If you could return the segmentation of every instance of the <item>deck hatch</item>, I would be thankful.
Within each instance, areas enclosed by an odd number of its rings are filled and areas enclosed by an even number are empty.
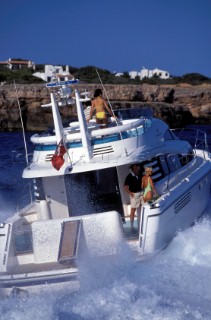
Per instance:
[[[181,196],[181,198],[175,205],[174,210],[176,215],[180,210],[181,210],[190,202],[191,198],[191,192],[186,193],[182,198]]]
[[[72,260],[76,258],[78,245],[79,238],[80,232],[81,220],[78,220],[74,221],[68,221],[63,223],[62,226],[62,231],[60,241],[59,253],[58,260],[60,262],[64,262]]]

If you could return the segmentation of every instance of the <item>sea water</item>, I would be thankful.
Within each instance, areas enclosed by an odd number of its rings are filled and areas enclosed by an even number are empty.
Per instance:
[[[80,272],[81,290],[73,292],[68,285],[65,289],[52,291],[47,295],[41,292],[32,296],[23,296],[6,298],[0,301],[0,320],[24,320],[29,319],[38,320],[54,320],[111,319],[166,320],[188,320],[211,319],[211,198],[204,216],[194,226],[178,234],[165,250],[152,258],[145,261],[139,262],[125,244],[117,258],[110,261],[96,260],[94,265],[90,265],[88,261],[81,261]],[[21,179],[22,170],[25,164],[24,148],[21,133],[1,133],[0,164],[0,222],[6,219],[14,210],[21,190],[28,187]]]

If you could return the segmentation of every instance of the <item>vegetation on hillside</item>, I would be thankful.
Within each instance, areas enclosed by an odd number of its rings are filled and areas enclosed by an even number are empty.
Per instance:
[[[107,70],[98,68],[97,71],[95,66],[88,66],[77,68],[70,66],[69,69],[71,74],[76,78],[80,79],[80,82],[93,83],[99,83],[100,79],[105,85],[106,83],[113,84],[142,84],[144,83],[156,85],[157,84],[172,84],[186,83],[192,85],[198,85],[203,83],[207,83],[211,84],[211,79],[203,75],[196,73],[185,74],[181,77],[177,77],[173,76],[168,79],[160,79],[158,75],[151,78],[145,78],[141,80],[138,76],[134,79],[131,79],[128,72],[123,72],[122,76],[115,76],[115,74]],[[9,84],[14,82],[23,84],[32,83],[43,83],[43,80],[34,76],[33,77],[34,70],[29,69],[25,68],[18,70],[11,70],[7,68],[0,68],[0,83],[5,83]],[[36,65],[36,72],[44,72],[44,65]]]
[[[17,70],[11,70],[7,68],[1,68],[0,71],[0,83],[5,83],[10,84],[16,82],[14,83],[21,84],[39,83],[43,83],[43,80],[34,76],[33,75],[34,71],[30,69],[25,68]]]

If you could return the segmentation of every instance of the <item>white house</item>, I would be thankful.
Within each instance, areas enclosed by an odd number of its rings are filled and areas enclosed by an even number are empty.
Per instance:
[[[136,71],[130,71],[129,74],[131,79],[135,79],[138,75],[139,76],[141,75]]]
[[[141,81],[144,78],[150,78],[154,76],[157,76],[162,79],[168,79],[170,76],[168,71],[161,70],[157,68],[156,68],[152,70],[147,69],[144,67],[143,67],[140,72],[139,74]]]
[[[136,71],[130,71],[129,74],[131,79],[135,79],[137,76],[140,77],[141,81],[144,78],[150,78],[154,76],[157,76],[162,79],[167,79],[171,76],[170,75],[168,71],[161,70],[157,68],[156,68],[152,70],[147,69],[144,67],[143,67],[140,72]],[[124,74],[122,73],[117,73],[114,75],[118,76],[122,76]]]
[[[45,65],[45,72],[36,72],[32,75],[37,77],[47,82],[51,82],[51,81],[55,76],[56,74],[60,79],[60,81],[67,80],[73,77],[69,72],[69,66],[66,66],[65,70],[64,71],[62,66]]]
[[[0,64],[0,68],[5,68],[5,67],[10,69],[11,70],[16,70],[26,68],[31,69],[35,69],[35,65],[33,61],[29,60],[16,60],[9,58],[9,59],[5,61],[1,61]]]
[[[123,73],[119,72],[119,73],[114,72],[115,76],[119,77],[123,76]]]

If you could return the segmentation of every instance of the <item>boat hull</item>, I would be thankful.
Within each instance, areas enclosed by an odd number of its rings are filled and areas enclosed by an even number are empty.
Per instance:
[[[158,208],[155,203],[152,206],[148,205],[142,208],[140,228],[140,243],[142,254],[150,254],[161,250],[167,246],[177,233],[193,225],[196,220],[202,215],[208,204],[210,196],[211,175],[210,170],[210,163],[209,165],[205,163],[204,168],[200,170],[200,174],[197,172],[186,179],[176,188],[169,193],[164,194],[158,202]]]

